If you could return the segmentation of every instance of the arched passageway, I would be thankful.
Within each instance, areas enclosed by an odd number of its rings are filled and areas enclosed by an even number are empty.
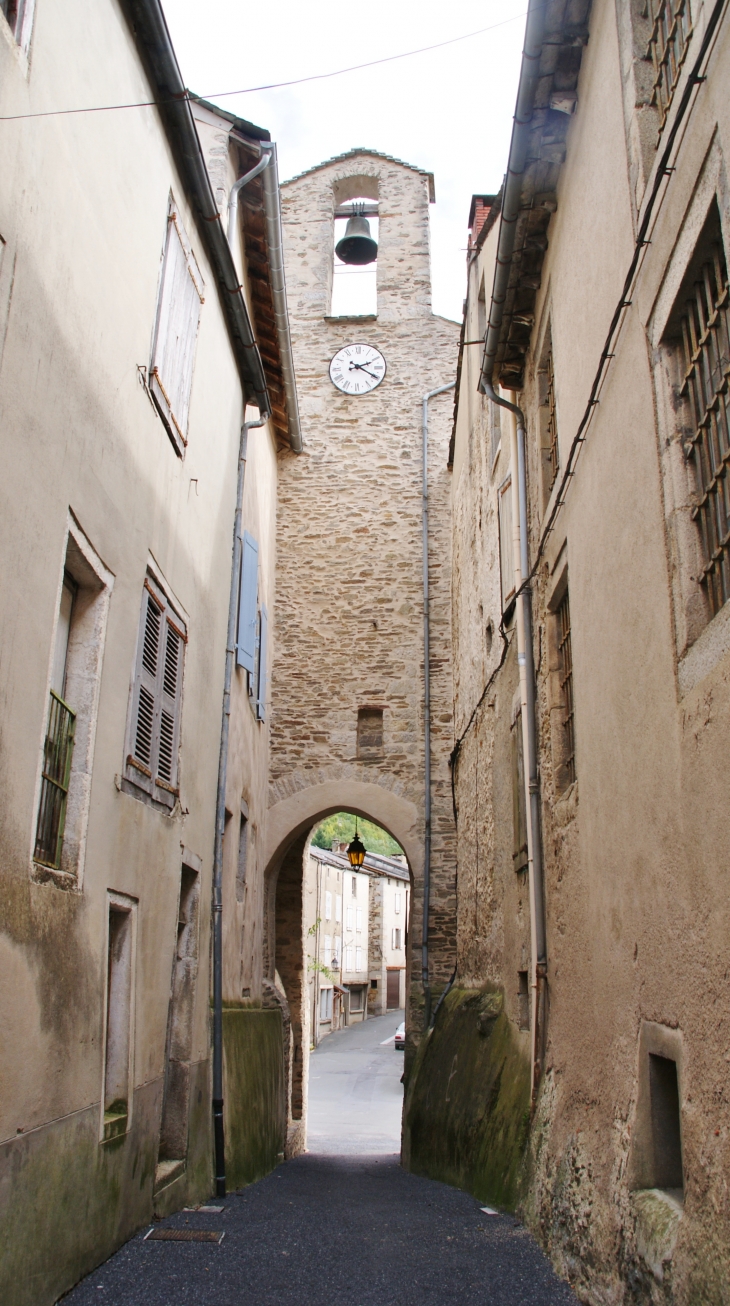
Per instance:
[[[412,884],[418,881],[423,855],[418,809],[411,802],[379,784],[352,779],[327,780],[295,792],[269,809],[265,885],[264,970],[268,994],[283,1010],[287,1130],[286,1154],[293,1157],[305,1148],[309,1046],[306,951],[303,902],[304,852],[312,830],[320,821],[336,811],[347,811],[372,821],[387,831],[401,845],[408,861]],[[412,959],[407,955],[407,972]]]

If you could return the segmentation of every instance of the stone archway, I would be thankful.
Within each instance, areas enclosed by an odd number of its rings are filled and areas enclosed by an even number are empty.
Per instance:
[[[283,1008],[285,1038],[285,1080],[287,1087],[287,1156],[294,1156],[305,1148],[309,1043],[307,1013],[307,985],[303,912],[303,881],[304,851],[313,826],[336,811],[347,811],[367,819],[387,830],[403,849],[409,864],[413,884],[421,879],[423,857],[422,819],[416,805],[380,783],[341,775],[336,778],[321,777],[321,783],[299,787],[268,809],[264,910],[264,973],[268,992]]]

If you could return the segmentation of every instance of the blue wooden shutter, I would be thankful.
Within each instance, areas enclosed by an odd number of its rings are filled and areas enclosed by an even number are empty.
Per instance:
[[[266,606],[262,606],[260,617],[260,639],[257,694],[257,719],[265,722],[267,665],[267,627],[268,623]]]
[[[258,543],[245,531],[242,542],[242,557],[240,581],[238,634],[236,660],[238,665],[253,674],[256,642],[258,577]]]

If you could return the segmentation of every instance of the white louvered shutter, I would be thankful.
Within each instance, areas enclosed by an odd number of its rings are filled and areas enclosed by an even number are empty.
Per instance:
[[[238,665],[253,674],[256,649],[258,581],[258,543],[248,532],[244,532],[242,544],[242,558],[240,579],[238,633],[236,659]]]
[[[182,229],[176,209],[171,205],[158,304],[158,310],[150,374],[150,386],[153,396],[177,450],[181,455],[187,442],[188,417],[195,351],[203,294],[203,282],[196,262]]]
[[[260,625],[258,671],[257,706],[257,719],[262,721],[266,720],[266,695],[267,673],[267,636],[268,620],[266,607],[262,606],[260,614]]]

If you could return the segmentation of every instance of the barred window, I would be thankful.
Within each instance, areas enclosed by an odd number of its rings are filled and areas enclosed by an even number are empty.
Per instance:
[[[663,126],[679,79],[692,31],[690,0],[650,0],[650,14],[652,26],[647,55],[652,60],[654,69],[654,80],[652,92],[652,102],[659,110],[661,126]]]
[[[728,273],[719,227],[719,214],[713,205],[711,240],[701,240],[700,255],[690,269],[690,283],[685,281],[680,305],[684,371],[680,393],[687,402],[690,418],[690,430],[686,450],[694,464],[697,495],[693,516],[699,526],[704,556],[702,580],[713,616],[730,597],[730,489],[727,474],[730,457],[730,421],[728,387],[730,368],[730,325],[728,321]]]
[[[562,762],[562,770],[566,788],[576,780],[574,716],[573,676],[571,630],[569,600],[567,589],[556,611],[558,627],[558,643],[560,658],[560,685],[563,703],[563,720],[562,725],[564,734]]]
[[[555,388],[554,371],[552,349],[547,354],[546,367],[546,393],[548,449],[549,470],[549,488],[551,489],[556,479],[559,465],[559,455],[555,397]]]

